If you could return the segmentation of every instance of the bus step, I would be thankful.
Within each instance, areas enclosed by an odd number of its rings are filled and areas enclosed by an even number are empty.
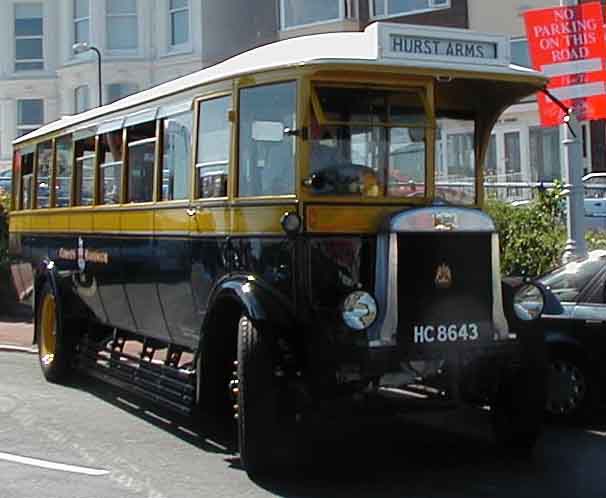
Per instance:
[[[191,413],[195,400],[195,374],[190,371],[183,371],[161,364],[153,364],[147,361],[142,361],[123,353],[117,354],[110,354],[106,349],[98,350],[94,345],[83,343],[80,352],[80,367],[93,376],[124,389],[135,393],[171,409],[183,414]]]

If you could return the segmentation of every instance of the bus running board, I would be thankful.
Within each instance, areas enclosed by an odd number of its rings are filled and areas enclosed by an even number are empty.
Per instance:
[[[192,370],[179,369],[175,367],[173,357],[164,364],[152,362],[144,344],[141,357],[137,357],[118,349],[92,343],[86,336],[80,344],[80,350],[78,367],[93,377],[135,394],[184,415],[188,415],[192,413],[195,402],[195,374]]]

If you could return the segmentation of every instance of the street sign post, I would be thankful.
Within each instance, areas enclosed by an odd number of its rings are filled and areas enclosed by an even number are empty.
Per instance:
[[[564,153],[565,180],[570,185],[567,200],[567,226],[568,238],[562,259],[566,262],[571,259],[584,256],[587,252],[585,237],[584,205],[582,180],[583,166],[580,120],[594,120],[606,117],[606,71],[604,65],[606,46],[604,39],[603,16],[601,2],[595,2],[578,5],[576,0],[560,0],[560,7],[528,11],[524,15],[532,62],[535,69],[542,71],[551,78],[548,87],[550,93],[563,102],[564,106],[572,111],[570,116],[566,116],[564,110],[544,94],[537,95],[542,126],[562,125]],[[566,117],[567,123],[563,124]]]

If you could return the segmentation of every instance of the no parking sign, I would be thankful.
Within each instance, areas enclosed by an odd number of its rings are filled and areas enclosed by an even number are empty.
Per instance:
[[[606,71],[604,64],[606,53],[606,44],[604,40],[603,16],[601,3],[593,2],[579,5],[527,11],[524,15],[531,58],[534,68],[546,74],[550,79],[548,90],[568,107],[574,109],[580,121],[606,118]],[[562,123],[564,113],[560,107],[543,94],[538,94],[538,100],[542,126],[554,126]]]

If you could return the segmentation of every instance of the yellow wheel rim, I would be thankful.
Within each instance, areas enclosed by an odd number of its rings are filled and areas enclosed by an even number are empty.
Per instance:
[[[41,360],[44,365],[49,365],[53,362],[56,351],[56,306],[54,297],[48,293],[44,298],[42,305],[40,329],[40,342],[39,346],[40,350],[40,356]]]

